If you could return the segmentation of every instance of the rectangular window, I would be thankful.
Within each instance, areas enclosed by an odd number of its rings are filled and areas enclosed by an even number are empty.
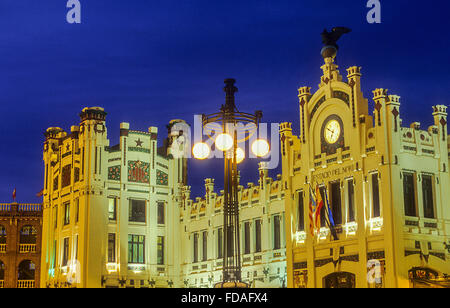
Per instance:
[[[57,263],[57,240],[54,240],[53,253],[53,267],[51,268],[56,268],[57,266],[56,261]]]
[[[70,202],[66,202],[64,205],[64,225],[66,225],[70,224]]]
[[[280,228],[281,222],[281,216],[277,215],[273,216],[273,233],[274,235],[273,248],[276,250],[281,248],[281,226]]]
[[[71,165],[67,165],[62,168],[61,183],[61,187],[63,188],[70,185],[71,183]]]
[[[64,238],[63,245],[63,255],[62,266],[67,266],[68,262],[69,254],[69,238]]]
[[[218,250],[217,257],[219,258],[223,258],[223,228],[219,228],[217,231],[217,236]]]
[[[250,254],[251,249],[250,246],[250,235],[251,237],[250,228],[250,222],[248,221],[244,223],[244,254]]]
[[[132,222],[141,222],[145,223],[146,222],[145,215],[145,211],[146,201],[144,200],[130,200],[129,211],[129,221]]]
[[[198,233],[194,233],[193,236],[193,263],[197,263],[198,261]]]
[[[165,222],[165,206],[164,202],[158,202],[157,205],[157,223],[163,225]]]
[[[108,236],[108,262],[111,263],[116,262],[116,234],[114,233],[109,233]]]
[[[58,176],[56,176],[53,181],[53,189],[54,191],[58,190],[58,182],[59,184]]]
[[[303,191],[299,191],[297,194],[298,199],[297,214],[297,231],[304,231],[305,229],[304,209],[304,198]]]
[[[128,235],[128,263],[139,264],[144,264],[145,262],[145,255],[144,251],[145,243],[145,236],[141,235]]]
[[[83,146],[82,151],[82,163],[81,174],[84,175],[85,158],[85,149]]]
[[[405,215],[414,217],[417,216],[416,210],[415,197],[414,176],[414,174],[405,172],[403,174],[403,187],[404,201],[404,205]]]
[[[75,222],[78,222],[79,220],[79,198],[76,198],[75,201]]]
[[[348,222],[354,222],[355,220],[355,210],[354,205],[355,207],[354,198],[354,180],[352,179],[348,180],[347,181],[347,191],[348,211]]]
[[[325,186],[321,186],[319,189],[320,194],[323,202],[323,206],[321,207],[320,214],[320,225],[323,229],[323,227],[327,227],[326,220],[325,212],[326,206]]]
[[[97,174],[97,169],[98,153],[98,149],[99,148],[95,147],[95,153],[94,168],[94,174]]]
[[[75,246],[74,257],[76,261],[78,258],[78,235],[75,235]]]
[[[433,187],[433,177],[429,175],[422,175],[422,191],[423,199],[424,217],[427,218],[435,218],[434,208]]]
[[[202,261],[207,261],[207,231],[203,231],[202,234]]]
[[[157,264],[160,265],[164,265],[164,236],[158,236],[157,241]]]
[[[80,168],[76,167],[74,169],[74,183],[78,182],[80,178]]]
[[[380,207],[380,203],[379,184],[378,173],[374,173],[371,175],[372,183],[372,217],[380,217],[381,215]]]
[[[58,225],[58,205],[54,207],[55,212],[54,213],[55,217],[54,215],[54,228],[56,229]]]
[[[108,217],[110,221],[114,221],[116,220],[117,208],[117,198],[108,198]]]
[[[0,226],[0,244],[6,244],[7,236],[6,228],[4,226]]]
[[[48,186],[48,168],[49,170],[48,165],[47,163],[45,166],[45,190],[47,190]]]
[[[262,227],[262,221],[261,219],[257,219],[256,221],[255,219],[255,252],[261,252],[261,245]]]
[[[330,195],[331,200],[329,200],[332,214],[335,225],[341,225],[342,223],[342,216],[341,195],[341,191],[340,182],[335,182],[331,183],[331,197]]]

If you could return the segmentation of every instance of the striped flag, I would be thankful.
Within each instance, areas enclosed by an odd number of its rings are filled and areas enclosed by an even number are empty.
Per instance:
[[[326,218],[330,226],[331,225],[333,228],[335,225],[335,224],[332,213],[330,205],[328,199],[327,189],[325,187],[325,191],[326,207]]]
[[[321,210],[324,204],[320,191],[318,184],[316,187],[316,203],[315,220],[316,228],[320,229],[320,222]]]
[[[334,239],[334,240],[338,240],[338,237],[335,228],[335,224],[332,213],[330,204],[329,204],[326,186],[325,185],[324,196],[325,194],[326,204],[325,206],[326,208],[324,212],[325,212],[325,218],[331,233]]]
[[[311,236],[314,236],[314,213],[316,209],[316,203],[314,193],[311,187],[311,185],[309,189],[310,193],[309,212],[309,222],[310,232]]]
[[[12,194],[14,202],[15,202],[16,198],[16,188],[14,188],[13,194]]]

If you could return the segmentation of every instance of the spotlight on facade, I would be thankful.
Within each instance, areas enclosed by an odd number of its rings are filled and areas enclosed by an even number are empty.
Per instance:
[[[194,145],[192,150],[193,154],[196,159],[203,160],[209,157],[210,153],[210,149],[208,145],[206,143],[202,142],[199,142]]]
[[[263,157],[267,155],[269,153],[270,149],[269,143],[266,140],[262,139],[258,139],[253,142],[251,147],[253,154],[257,156],[258,157]]]
[[[233,145],[233,140],[232,136],[226,133],[221,133],[223,134],[219,134],[216,138],[215,143],[216,148],[221,151],[227,151],[231,149]]]

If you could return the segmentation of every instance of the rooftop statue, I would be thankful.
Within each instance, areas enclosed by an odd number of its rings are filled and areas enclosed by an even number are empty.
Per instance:
[[[321,53],[324,58],[330,57],[334,58],[336,55],[337,51],[339,47],[337,43],[341,36],[347,33],[351,32],[351,29],[344,27],[335,27],[330,31],[332,32],[328,32],[325,28],[321,35],[324,46],[322,49]]]
[[[330,31],[332,32],[328,32],[325,28],[321,35],[322,37],[323,44],[326,46],[332,46],[336,48],[337,49],[339,49],[338,45],[336,44],[342,35],[351,32],[351,29],[344,27],[335,27]]]

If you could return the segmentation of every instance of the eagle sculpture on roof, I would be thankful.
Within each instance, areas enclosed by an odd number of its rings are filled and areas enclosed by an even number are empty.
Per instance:
[[[345,34],[351,32],[351,29],[344,27],[335,27],[330,31],[332,32],[328,32],[325,28],[321,35],[322,37],[322,41],[325,46],[333,46],[337,49],[339,49],[337,42],[343,34]]]

